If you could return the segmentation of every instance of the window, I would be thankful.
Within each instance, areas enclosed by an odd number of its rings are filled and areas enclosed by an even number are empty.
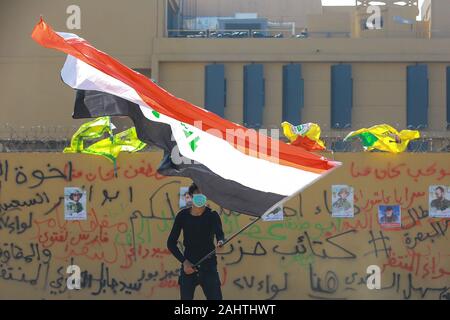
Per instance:
[[[265,103],[265,81],[263,73],[263,64],[250,64],[244,66],[244,125],[249,128],[254,128],[256,129],[261,127],[263,123],[263,111]]]
[[[283,101],[282,120],[287,121],[293,124],[301,124],[301,110],[304,106],[304,81],[302,78],[302,70],[300,64],[289,64],[283,66]]]
[[[221,117],[224,117],[224,110],[226,103],[226,90],[225,69],[223,64],[212,64],[205,66],[205,108],[210,111],[215,113]]]
[[[407,66],[407,125],[408,129],[423,129],[428,127],[428,108],[429,104],[428,89],[428,69],[427,65],[421,65]]]
[[[348,64],[341,64],[337,65],[333,65],[331,69],[331,127],[337,129],[351,128],[351,115],[353,104],[353,89],[352,66]]]

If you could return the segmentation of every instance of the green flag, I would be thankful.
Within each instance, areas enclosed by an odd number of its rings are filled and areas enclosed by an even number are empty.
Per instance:
[[[112,131],[110,117],[101,117],[83,124],[72,137],[70,147],[65,148],[63,152],[66,153],[84,153],[104,156],[113,162],[116,160],[120,152],[124,151],[129,152],[135,152],[144,148],[146,144],[138,139],[135,127],[130,128],[113,136]],[[103,137],[105,133],[109,134],[111,137],[106,138],[95,143],[85,148],[83,143],[86,141],[96,139]]]

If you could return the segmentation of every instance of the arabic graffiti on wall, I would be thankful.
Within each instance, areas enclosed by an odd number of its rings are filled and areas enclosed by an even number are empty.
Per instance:
[[[217,255],[224,296],[239,299],[349,299],[354,298],[377,299],[450,299],[450,280],[449,219],[430,218],[428,210],[428,186],[433,185],[450,185],[450,165],[447,154],[404,154],[395,156],[384,154],[338,154],[334,157],[345,165],[283,206],[284,221],[258,222],[229,244]],[[158,152],[120,155],[116,178],[109,162],[93,156],[73,154],[3,154],[0,158],[0,298],[51,298],[56,299],[87,298],[178,299],[178,281],[180,265],[166,248],[166,240],[179,206],[179,190],[190,183],[188,179],[161,176],[155,171],[162,155]],[[87,220],[68,221],[64,219],[64,188],[69,186],[86,190]],[[331,185],[350,185],[354,191],[354,218],[332,218]],[[401,228],[389,231],[380,227],[377,216],[378,206],[394,204],[401,206]],[[225,233],[233,234],[250,221],[250,217],[209,204],[220,213]],[[368,290],[366,268],[371,265],[379,265],[382,271],[382,289]],[[67,290],[67,267],[73,263],[81,267],[81,290]],[[195,297],[204,298],[199,288]]]

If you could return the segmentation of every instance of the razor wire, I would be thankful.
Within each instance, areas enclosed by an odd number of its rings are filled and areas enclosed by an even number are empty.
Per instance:
[[[69,146],[71,138],[78,128],[78,126],[33,126],[29,127],[7,125],[0,125],[0,152],[4,153],[9,152],[62,152],[65,147]],[[419,153],[441,153],[450,152],[450,137],[424,137],[411,142],[406,152]],[[328,151],[337,152],[363,152],[364,150],[360,142],[356,139],[349,141],[343,141],[344,135],[340,136],[329,136],[325,135],[321,137],[324,142]],[[148,146],[139,152],[148,151],[153,148]],[[289,142],[284,137],[280,136],[280,140],[284,142]],[[123,128],[117,128],[117,130],[124,130],[128,128],[124,126]]]

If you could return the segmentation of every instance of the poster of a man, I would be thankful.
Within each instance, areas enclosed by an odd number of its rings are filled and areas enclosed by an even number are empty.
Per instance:
[[[280,206],[276,208],[271,212],[262,217],[263,221],[282,221],[284,216],[283,213],[283,206]]]
[[[437,185],[429,186],[429,213],[430,217],[443,218],[450,218],[450,187]]]
[[[354,201],[353,188],[349,186],[345,185],[332,185],[332,217],[354,217],[354,210],[353,203]]]
[[[400,205],[380,205],[378,208],[379,224],[384,228],[397,228],[401,227],[401,210]]]
[[[179,207],[180,209],[184,209],[187,208],[192,207],[192,197],[189,193],[188,191],[188,187],[182,187],[180,188]]]
[[[72,187],[64,188],[65,210],[65,220],[87,220],[86,201],[86,191],[80,188]]]

